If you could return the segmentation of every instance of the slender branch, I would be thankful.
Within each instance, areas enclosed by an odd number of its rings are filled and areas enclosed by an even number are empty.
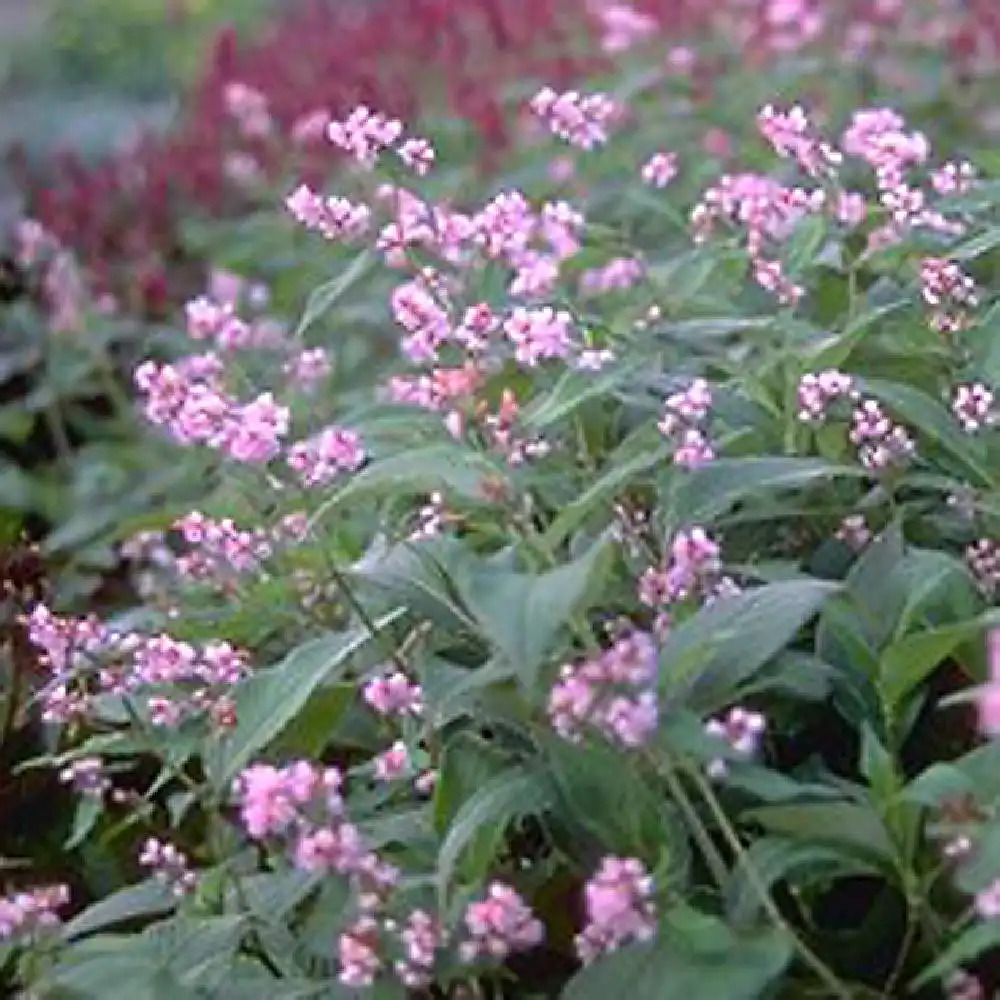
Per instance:
[[[742,868],[763,909],[776,927],[787,934],[801,960],[824,984],[832,996],[844,1000],[854,1000],[853,995],[835,974],[795,932],[773,900],[767,887],[757,871],[709,783],[697,767],[689,765],[686,769],[713,816],[723,836]]]
[[[710,834],[698,814],[696,809],[670,761],[656,758],[651,755],[653,766],[665,781],[711,873],[713,880],[721,892],[730,878],[728,870],[722,857],[712,840]]]

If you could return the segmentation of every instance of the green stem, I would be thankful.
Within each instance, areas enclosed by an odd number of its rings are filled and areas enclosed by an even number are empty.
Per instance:
[[[700,851],[716,885],[721,892],[729,880],[729,873],[721,854],[716,847],[709,832],[699,816],[695,807],[682,783],[676,773],[671,761],[660,758],[653,758],[654,767],[666,783]]]
[[[696,765],[689,765],[686,769],[709,809],[723,836],[744,872],[762,907],[776,928],[786,934],[802,961],[828,989],[830,996],[845,1000],[855,1000],[852,994],[832,971],[795,932],[773,900],[767,887],[754,866],[712,788]]]

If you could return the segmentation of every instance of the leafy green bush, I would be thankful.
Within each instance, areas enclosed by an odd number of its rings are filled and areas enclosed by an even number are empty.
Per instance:
[[[79,796],[65,845],[76,876],[70,899],[58,885],[0,903],[9,976],[42,997],[459,997],[674,998],[970,996],[991,986],[986,959],[1000,941],[997,838],[998,710],[996,342],[1000,188],[887,108],[851,107],[855,94],[830,93],[826,115],[766,103],[754,121],[691,104],[691,75],[666,73],[641,49],[618,74],[566,95],[542,89],[524,108],[536,126],[488,191],[449,171],[448,124],[425,122],[429,143],[362,109],[329,132],[360,161],[333,197],[298,186],[278,213],[262,211],[223,259],[251,281],[222,272],[187,310],[188,355],[143,361],[135,381],[148,420],[208,470],[200,507],[127,541],[140,604],[100,622],[37,602],[23,624],[45,670],[31,681],[50,747],[31,767],[53,769]],[[719,81],[745,100],[784,82],[779,72]],[[326,273],[284,331],[272,322],[318,270]],[[375,346],[396,323],[400,352],[389,362]],[[270,300],[252,280],[273,278]]]

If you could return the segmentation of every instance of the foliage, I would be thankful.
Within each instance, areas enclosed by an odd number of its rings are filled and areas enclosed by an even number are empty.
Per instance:
[[[574,93],[534,88],[508,97],[534,127],[525,127],[486,185],[447,117],[402,123],[362,110],[331,123],[330,141],[355,158],[331,196],[279,172],[249,220],[191,223],[189,237],[217,267],[205,295],[187,303],[184,334],[149,341],[135,377],[144,463],[202,472],[197,510],[165,509],[125,545],[135,594],[96,618],[32,587],[8,588],[25,606],[7,625],[7,644],[34,657],[9,664],[43,739],[19,773],[54,773],[76,802],[63,827],[66,869],[16,872],[25,894],[0,900],[3,975],[39,997],[464,997],[611,997],[625,982],[637,998],[978,996],[989,988],[1000,906],[998,641],[997,314],[1000,195],[991,158],[956,151],[978,133],[942,59],[929,93],[907,95],[917,122],[936,108],[940,132],[864,103],[892,73],[926,69],[926,22],[900,11],[891,48],[869,34],[865,74],[825,81],[809,35],[809,3],[792,19],[730,24],[747,53],[767,52],[774,64],[750,74],[709,46],[678,56],[665,74],[657,25],[638,16],[604,23],[605,59]],[[243,132],[273,132],[260,95],[244,80],[228,111]],[[78,331],[52,353],[66,366],[94,336]],[[808,111],[782,102],[817,93]]]

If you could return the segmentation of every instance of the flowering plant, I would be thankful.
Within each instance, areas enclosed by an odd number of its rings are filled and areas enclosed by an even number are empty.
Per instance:
[[[567,997],[681,997],[985,995],[979,959],[998,944],[997,758],[996,651],[997,544],[996,323],[997,187],[886,106],[853,110],[841,122],[798,105],[763,104],[742,147],[727,140],[726,167],[694,151],[686,81],[657,75],[638,85],[539,90],[524,103],[537,131],[522,160],[545,168],[477,195],[448,185],[443,143],[380,110],[361,106],[323,122],[324,137],[357,165],[348,192],[290,187],[282,218],[337,261],[334,276],[311,294],[297,324],[275,330],[252,286],[224,274],[186,307],[187,354],[143,360],[134,377],[146,421],[216,471],[200,508],[126,543],[142,605],[106,620],[35,602],[22,623],[46,670],[34,693],[54,749],[39,760],[79,797],[67,849],[97,845],[119,861],[79,899],[46,885],[3,900],[0,936],[21,979],[44,996],[123,997],[141,989],[173,996]],[[376,386],[338,384],[338,332],[364,315],[396,331],[399,357],[375,367]],[[260,119],[252,92],[231,95],[247,122]]]

